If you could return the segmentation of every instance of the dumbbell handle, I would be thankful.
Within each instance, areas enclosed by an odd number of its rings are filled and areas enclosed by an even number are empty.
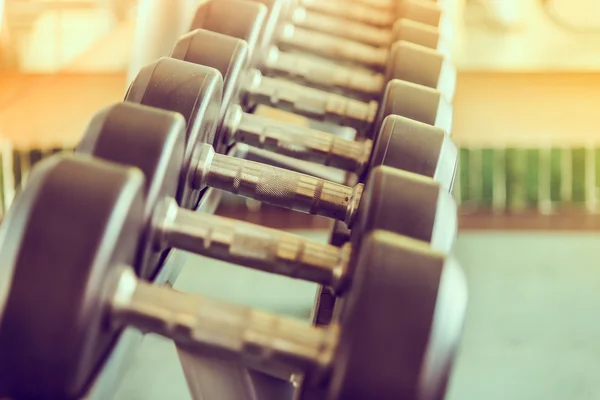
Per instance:
[[[234,106],[229,109],[226,119],[225,127],[229,141],[244,143],[255,147],[269,150],[284,155],[303,160],[310,161],[360,174],[366,166],[369,160],[372,148],[372,140],[358,141],[344,139],[332,134],[256,115],[243,112],[242,107]]]
[[[265,104],[311,118],[351,127],[364,134],[371,129],[376,116],[378,106],[375,100],[367,103],[319,90],[305,87],[301,85],[283,80],[263,76],[258,70],[252,70],[247,79],[244,104]]]
[[[354,3],[343,0],[331,0],[327,1],[319,0],[301,0],[300,5],[308,9],[327,14],[334,15],[348,19],[361,22],[380,27],[388,27],[393,23],[395,14],[389,10],[383,10],[358,3]]]
[[[337,89],[358,96],[374,98],[381,96],[385,86],[385,78],[384,74],[370,72],[357,68],[325,63],[293,53],[279,51],[278,47],[271,47],[264,60],[262,70],[266,75],[284,77],[292,80],[304,82],[315,87],[332,90]]]
[[[115,294],[112,299],[112,321],[117,325],[128,325],[144,332],[157,334],[171,339],[181,348],[194,354],[240,360],[249,365],[289,368],[298,372],[308,373],[317,379],[326,375],[332,363],[339,336],[339,330],[335,324],[325,329],[313,327],[301,321],[274,315],[269,313],[200,296],[181,293],[169,288],[157,286],[137,280],[132,270],[124,269],[118,278]]]
[[[384,69],[387,63],[389,56],[389,50],[386,48],[375,47],[354,41],[296,27],[291,24],[284,24],[278,39],[277,45],[284,50],[291,49],[298,49],[342,61],[347,61],[364,65],[373,68]]]
[[[363,23],[319,13],[311,12],[301,7],[295,9],[291,17],[291,21],[295,26],[328,34],[343,38],[368,44],[378,47],[390,47],[392,40],[392,31],[388,29],[381,29],[368,24]]]
[[[351,250],[350,245],[341,248],[317,242],[279,230],[237,220],[204,213],[199,213],[178,207],[174,199],[169,199],[157,210],[156,243],[159,249],[173,247],[212,258],[267,272],[317,283],[334,288],[338,292],[347,279],[348,264]]]
[[[275,167],[221,154],[216,154],[211,145],[204,144],[200,150],[199,160],[196,168],[193,186],[201,190],[206,187],[212,187],[270,204],[310,214],[319,215],[343,221],[349,226],[353,224],[362,193],[363,185],[359,184],[354,187],[347,186],[331,182],[311,176],[298,173]]]

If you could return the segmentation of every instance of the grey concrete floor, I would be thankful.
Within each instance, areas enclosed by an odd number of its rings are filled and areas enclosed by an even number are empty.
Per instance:
[[[600,251],[600,235],[573,233],[511,233],[469,232],[460,236],[455,250],[469,280],[470,298],[466,327],[450,389],[448,400],[531,400],[600,399],[600,325],[596,316],[600,303],[600,269],[597,262]],[[310,311],[316,289],[314,285],[245,269],[223,263],[191,257],[179,278],[176,287],[181,290],[204,294],[306,319]],[[149,335],[144,340],[115,398],[119,400],[191,399],[173,343]],[[324,233],[309,232],[308,236],[323,239]]]

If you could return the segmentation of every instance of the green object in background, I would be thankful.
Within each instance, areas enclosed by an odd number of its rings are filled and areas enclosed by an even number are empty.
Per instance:
[[[485,148],[481,150],[481,171],[482,175],[481,192],[481,199],[482,205],[487,207],[491,207],[493,203],[494,195],[494,149]]]
[[[594,182],[595,186],[594,191],[597,195],[599,194],[600,184],[600,148],[596,148],[594,151],[594,169],[595,177]]]
[[[470,164],[470,156],[469,154],[470,150],[465,148],[460,148],[459,167],[460,191],[459,195],[462,203],[467,203],[471,200],[470,195],[470,175],[471,171]]]
[[[513,148],[507,148],[505,155],[506,187],[506,207],[510,210],[523,210],[527,205],[527,200],[526,196],[527,190],[527,153],[525,149]]]
[[[592,212],[596,211],[596,200],[600,191],[600,148],[591,148],[583,146],[573,147],[543,147],[537,148],[461,148],[460,152],[459,197],[463,204],[471,209],[477,208],[492,209],[497,212],[530,209],[545,213],[559,210],[563,205],[567,208],[572,206]]]
[[[562,159],[563,155],[563,149],[557,148],[552,148],[550,151],[549,167],[550,175],[550,201],[553,203],[560,203],[563,199],[562,193],[563,175],[563,163]]]
[[[494,165],[493,182],[493,199],[492,208],[496,213],[505,212],[507,208],[507,195],[506,191],[507,187],[506,166],[506,150],[503,148],[497,148],[493,150]]]
[[[587,152],[585,147],[581,147],[571,149],[571,178],[572,182],[571,193],[571,200],[574,205],[581,206],[585,206],[587,199],[587,194],[586,185],[588,172],[586,167],[587,163]]]
[[[525,149],[526,157],[526,166],[525,189],[526,206],[534,208],[538,206],[539,199],[540,171],[540,151],[537,149]]]

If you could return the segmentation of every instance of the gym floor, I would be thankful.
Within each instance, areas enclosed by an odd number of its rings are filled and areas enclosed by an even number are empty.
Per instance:
[[[567,399],[590,400],[600,398],[600,346],[597,339],[600,335],[600,324],[596,317],[600,295],[600,271],[597,267],[597,250],[600,246],[600,235],[591,233],[501,232],[469,231],[460,235],[457,245],[457,254],[467,274],[470,288],[470,300],[466,328],[451,386],[449,400],[562,400]],[[315,291],[314,285],[262,273],[191,255],[175,286],[182,290],[204,294],[306,319],[310,312]],[[145,338],[116,396],[116,400],[191,399],[175,348],[171,342],[151,336]],[[325,232],[306,231],[299,233],[324,241]]]

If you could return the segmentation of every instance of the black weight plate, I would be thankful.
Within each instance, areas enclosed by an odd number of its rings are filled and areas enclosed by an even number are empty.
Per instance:
[[[267,18],[268,10],[266,6],[257,2],[245,0],[208,0],[199,6],[196,11],[190,30],[205,29],[244,40],[249,44],[249,56],[251,60],[253,56],[253,52],[256,47]]]
[[[380,126],[388,115],[398,115],[431,125],[439,127],[449,133],[451,132],[452,124],[452,107],[443,97],[439,90],[398,79],[394,79],[388,82],[374,127],[374,132],[379,132]]]
[[[401,40],[396,42],[392,45],[385,74],[386,80],[399,79],[436,89],[439,87],[439,83],[442,73],[442,68],[444,64],[444,56],[440,53],[432,49],[416,44]]]
[[[125,100],[179,113],[184,117],[187,123],[185,156],[180,181],[186,183],[179,186],[177,197],[182,207],[193,208],[198,204],[200,192],[192,187],[192,183],[195,166],[193,158],[198,145],[202,143],[214,144],[216,128],[218,123],[221,104],[223,81],[220,73],[214,69],[170,58],[162,58],[143,68],[132,83],[126,96]]]
[[[179,114],[137,104],[124,102],[102,110],[94,116],[77,148],[77,152],[86,153],[105,160],[138,168],[144,173],[145,181],[144,193],[145,197],[144,219],[147,228],[140,241],[139,252],[135,265],[139,278],[150,279],[154,277],[160,264],[162,252],[153,245],[153,232],[152,217],[158,204],[167,197],[175,198],[179,186],[186,183],[179,181],[185,146],[185,122],[183,117]]]
[[[0,249],[4,269],[12,270],[10,289],[0,321],[0,397],[23,399],[76,399],[82,397],[111,348],[119,332],[108,327],[106,319],[108,297],[113,295],[110,288],[118,268],[134,261],[143,215],[143,175],[135,169],[127,169],[82,155],[54,156],[38,164],[0,227],[0,236],[5,238]]]
[[[275,35],[278,33],[278,27],[280,23],[284,22],[291,10],[291,2],[288,0],[254,0],[265,5],[268,9],[268,13],[259,36],[257,47],[254,53],[254,60],[253,64],[260,68],[260,64],[266,55],[270,46],[273,45],[276,39]]]
[[[456,168],[458,161],[458,150],[456,145],[445,131],[434,126],[396,115],[390,115],[385,118],[373,147],[370,165],[367,171],[379,165],[383,165],[411,172],[432,178],[441,184],[440,185],[448,190],[452,188]]]
[[[440,30],[433,26],[405,18],[399,18],[394,24],[392,30],[392,41],[395,42],[399,40],[404,40],[436,50],[440,50]]]
[[[356,219],[352,227],[352,244],[359,244],[365,234],[375,230],[384,230],[396,233],[427,242],[434,249],[446,254],[451,252],[457,233],[457,207],[451,195],[436,182],[432,179],[408,172],[384,166],[378,166],[372,170],[367,180],[357,212]]]
[[[217,69],[223,77],[223,98],[220,113],[219,124],[214,142],[214,146],[217,152],[222,153],[226,148],[226,142],[223,137],[223,124],[225,116],[231,106],[240,104],[243,81],[248,68],[248,45],[245,41],[225,35],[202,29],[198,29],[181,37],[176,44],[171,54],[172,58]]]
[[[329,388],[329,399],[361,398],[383,398],[439,400],[443,397],[458,343],[462,333],[466,304],[466,288],[464,276],[456,263],[442,254],[430,250],[424,243],[387,232],[375,231],[365,237],[354,261],[355,266],[351,289],[339,302],[340,310],[339,321],[341,333]]]

